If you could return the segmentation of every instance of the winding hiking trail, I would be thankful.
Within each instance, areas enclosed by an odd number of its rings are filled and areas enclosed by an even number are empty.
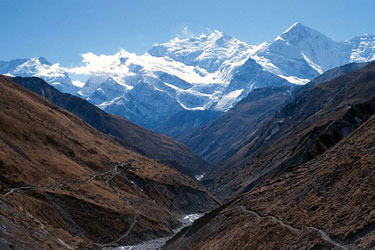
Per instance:
[[[101,248],[114,246],[114,244],[118,243],[120,241],[127,236],[128,236],[128,235],[134,227],[137,222],[138,216],[140,215],[136,214],[133,219],[133,222],[132,223],[125,233],[116,240],[113,241],[108,243],[98,245],[101,247]]]
[[[258,218],[269,218],[276,223],[278,223],[282,226],[288,228],[288,229],[297,233],[300,233],[301,231],[301,229],[299,229],[290,225],[287,224],[277,218],[273,216],[262,216],[258,213],[255,211],[246,209],[244,206],[240,206],[242,211],[247,212],[245,213],[250,213],[257,217]]]
[[[125,168],[127,165],[127,163],[123,163],[125,164],[120,164],[116,165],[110,170],[105,171],[91,175],[88,179],[84,180],[77,180],[59,183],[58,183],[54,185],[35,187],[31,186],[24,186],[10,189],[10,190],[1,196],[5,197],[11,194],[16,193],[26,192],[34,190],[45,190],[52,189],[61,188],[65,185],[77,185],[88,184],[97,178],[100,177],[110,174],[114,172],[117,172],[120,167]]]
[[[288,224],[277,218],[273,216],[268,215],[266,216],[262,216],[257,212],[253,210],[249,210],[242,205],[240,207],[243,212],[252,214],[258,218],[268,218],[272,220],[272,221],[281,225],[281,226],[286,228],[298,234],[302,232],[304,230],[312,230],[318,232],[324,240],[332,245],[345,250],[349,250],[353,248],[353,244],[345,245],[340,243],[330,237],[323,229],[319,229],[315,227],[309,226],[307,226],[301,229]]]
[[[10,190],[1,196],[5,197],[12,194],[13,194],[35,190],[45,190],[52,189],[61,188],[65,185],[79,185],[88,184],[98,178],[107,175],[117,172],[120,167],[124,168],[130,164],[125,162],[124,164],[120,164],[116,165],[110,170],[105,171],[91,175],[87,179],[83,180],[76,180],[59,183],[52,185],[36,187],[30,186],[24,186],[10,189]],[[139,216],[137,213],[134,217],[132,222],[130,226],[123,235],[122,235],[117,239],[113,241],[108,243],[98,244],[100,248],[112,246],[128,236],[136,224]],[[60,244],[69,249],[73,249],[64,242],[58,238]],[[113,176],[106,180],[104,182],[108,184],[108,182],[115,177]]]

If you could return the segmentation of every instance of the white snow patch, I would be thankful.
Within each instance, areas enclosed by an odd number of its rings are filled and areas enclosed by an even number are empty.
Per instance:
[[[300,85],[304,85],[306,84],[311,81],[308,79],[303,79],[293,76],[288,76],[278,75],[279,77],[284,79],[293,84]]]
[[[103,109],[108,106],[120,99],[124,97],[122,96],[115,98],[114,99],[107,102],[104,102],[98,105],[99,108]]]
[[[73,80],[72,83],[74,86],[81,88],[85,85],[85,83],[78,80]]]
[[[238,89],[240,90],[235,90],[223,96],[218,102],[215,107],[216,110],[227,110],[231,108],[238,100],[239,96],[241,95],[244,90],[245,89]]]
[[[201,181],[204,177],[206,173],[204,173],[200,175],[195,175],[195,179],[199,181]]]
[[[320,66],[313,62],[302,52],[301,53],[301,54],[303,57],[313,69],[314,69],[320,74],[322,74],[324,71]]]

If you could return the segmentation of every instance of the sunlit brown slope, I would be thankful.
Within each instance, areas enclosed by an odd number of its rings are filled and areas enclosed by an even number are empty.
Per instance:
[[[40,96],[34,94],[14,83],[10,79],[0,76],[0,249],[39,249],[92,248],[131,243],[170,234],[171,228],[179,224],[174,214],[209,209],[215,206],[215,202],[200,185],[191,179],[184,176],[175,170],[124,148],[112,138],[101,133],[64,109],[59,108]]]
[[[270,179],[251,191],[241,196],[203,217],[172,239],[164,249],[239,249],[243,250],[252,249],[375,249],[375,144],[375,119],[373,115],[367,122],[346,138],[321,155],[291,171],[276,178]]]
[[[119,116],[109,114],[98,108],[94,105],[85,100],[73,95],[62,93],[41,79],[33,77],[15,77],[14,81],[35,93],[46,98],[56,105],[65,109],[73,113],[98,130],[104,133],[117,137],[122,145],[149,158],[161,160],[183,172],[191,175],[205,173],[207,164],[189,148],[169,137],[158,134],[143,128]]]

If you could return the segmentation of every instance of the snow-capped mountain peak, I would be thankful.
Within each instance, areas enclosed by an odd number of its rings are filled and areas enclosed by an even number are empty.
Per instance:
[[[350,57],[350,61],[353,62],[364,62],[371,61],[375,60],[375,34],[363,34],[363,35],[355,37],[348,41],[347,42],[352,49]]]
[[[267,42],[258,47],[254,57],[256,61],[269,71],[294,83],[303,84],[327,70],[340,65],[344,64],[347,60],[348,55],[347,50],[344,44],[334,41],[323,34],[298,22],[296,22],[273,41]]]
[[[278,86],[288,84],[305,84],[328,69],[350,62],[362,62],[375,60],[375,35],[362,35],[343,42],[336,42],[318,31],[297,22],[291,26],[274,39],[254,46],[217,30],[210,33],[186,38],[177,37],[167,42],[154,45],[147,53],[140,55],[122,49],[113,55],[97,55],[89,52],[82,55],[82,66],[65,69],[59,65],[48,62],[45,58],[18,59],[0,63],[0,74],[27,76],[39,76],[62,91],[78,94],[106,111],[120,115],[134,122],[149,128],[154,128],[160,123],[181,110],[212,110],[227,111],[254,89],[269,86]],[[68,74],[85,76],[89,80],[79,89],[73,86]]]
[[[52,63],[51,63],[44,57],[37,57],[30,59],[33,60],[37,63],[41,64],[41,65],[43,64],[48,65],[52,65]]]
[[[52,73],[52,74],[56,73],[56,70],[47,72],[46,71],[51,68],[52,64],[45,59],[44,57],[34,57],[19,65],[14,69],[14,72],[18,75],[34,75],[36,71],[40,74],[42,72],[48,73]],[[57,64],[52,68],[57,69],[59,68],[58,64]]]
[[[63,92],[76,93],[77,89],[72,83],[70,78],[67,72],[58,63],[54,64],[50,63],[46,58],[42,57],[35,57],[28,59],[18,59],[7,61],[0,62],[0,74],[6,74],[16,76],[30,77],[32,76],[39,77],[43,79]]]
[[[230,59],[240,53],[241,51],[249,49],[251,46],[219,31],[215,30],[211,34],[207,35],[203,34],[199,36],[182,39],[176,38],[166,43],[154,45],[149,51],[150,55],[158,57],[169,57],[175,60],[191,66],[197,66],[206,70],[211,73],[217,71],[219,68],[225,61]]]
[[[293,34],[298,34],[311,32],[315,32],[315,30],[312,30],[310,27],[306,26],[299,22],[296,22],[288,28],[283,32],[282,32],[281,36]]]
[[[322,50],[331,48],[327,46],[333,45],[332,44],[337,46],[339,43],[332,40],[322,33],[304,25],[298,22],[296,22],[279,36],[283,40],[290,44],[295,46],[302,50],[306,50],[308,45],[312,49],[318,49]],[[317,44],[315,47],[311,45]],[[320,47],[318,45],[324,45]],[[316,51],[311,51],[314,52]]]

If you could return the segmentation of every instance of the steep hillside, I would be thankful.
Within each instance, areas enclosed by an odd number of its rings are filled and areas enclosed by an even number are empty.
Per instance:
[[[287,173],[268,180],[250,192],[243,195],[203,217],[168,242],[164,249],[197,249],[325,249],[375,249],[375,195],[373,191],[375,187],[375,169],[373,165],[375,158],[375,118],[374,116],[354,132],[325,153]]]
[[[32,249],[97,248],[127,244],[171,234],[171,229],[180,223],[176,220],[176,213],[186,213],[212,209],[216,204],[215,200],[196,182],[171,168],[124,148],[113,138],[103,134],[69,112],[54,105],[45,99],[30,92],[7,78],[0,76],[0,225],[0,249]]]
[[[187,145],[207,161],[217,165],[226,160],[245,144],[253,134],[259,128],[281,108],[287,103],[290,102],[304,91],[326,81],[331,80],[342,75],[350,73],[355,71],[366,65],[365,63],[353,63],[335,68],[324,73],[307,84],[303,86],[296,86],[272,87],[257,89],[252,92],[234,107],[211,122],[204,127],[186,131],[176,138]],[[219,173],[217,167],[212,169],[211,174],[206,175],[207,179]]]
[[[133,151],[140,153],[150,158],[161,160],[165,162],[169,162],[171,166],[180,165],[185,169],[178,169],[186,173],[200,174],[206,171],[207,164],[202,160],[186,146],[177,142],[170,138],[162,135],[157,134],[151,131],[138,126],[118,116],[108,114],[87,101],[75,96],[69,94],[65,94],[58,91],[39,78],[29,78],[15,77],[14,81],[26,88],[44,97],[52,102],[56,105],[68,110],[82,119],[101,132],[114,136],[119,139],[120,143]]]
[[[230,197],[250,190],[260,183],[267,176],[282,172],[306,162],[323,153],[349,134],[370,117],[374,113],[375,81],[375,64],[373,63],[350,74],[339,77],[306,90],[283,108],[271,119],[254,133],[245,145],[221,166],[224,172],[216,171],[220,174],[215,179],[212,189],[222,198],[226,199]]]
[[[187,131],[176,138],[191,148],[196,152],[204,159],[213,164],[217,164],[225,160],[235,153],[243,143],[247,141],[249,138],[262,123],[264,121],[275,113],[290,97],[292,89],[291,87],[286,86],[284,87],[272,87],[257,89],[252,92],[232,109],[224,113],[214,120],[203,127]]]
[[[203,127],[210,122],[220,115],[223,112],[208,110],[192,110],[194,111],[187,110],[178,112],[170,117],[156,128],[155,127],[155,131],[170,136],[174,138],[179,138],[180,135],[188,131],[189,132],[194,129]]]

